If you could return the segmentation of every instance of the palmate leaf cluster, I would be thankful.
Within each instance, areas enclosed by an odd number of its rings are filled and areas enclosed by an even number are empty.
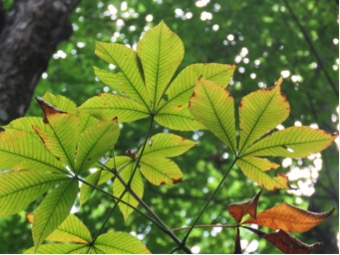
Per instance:
[[[154,122],[169,129],[178,130],[208,130],[220,139],[233,154],[233,161],[247,177],[268,190],[289,189],[289,180],[283,173],[273,176],[269,171],[280,166],[262,157],[291,157],[300,158],[321,151],[331,144],[335,137],[323,131],[305,127],[293,127],[278,131],[274,129],[289,116],[289,103],[281,91],[281,78],[273,88],[256,91],[242,98],[237,112],[234,100],[226,88],[231,79],[235,66],[222,64],[192,64],[173,77],[184,56],[183,43],[162,21],[160,24],[146,32],[137,45],[137,51],[120,44],[98,42],[95,53],[102,59],[117,67],[118,72],[112,73],[95,67],[95,74],[115,92],[105,93],[89,99],[79,107],[67,98],[46,93],[44,97],[38,99],[44,114],[43,118],[33,117],[20,118],[10,123],[0,135],[0,193],[0,215],[10,215],[22,211],[31,203],[47,193],[31,218],[34,246],[26,253],[148,253],[149,251],[141,241],[127,233],[113,232],[99,233],[93,239],[85,224],[69,212],[80,194],[80,205],[86,203],[99,185],[109,185],[113,200],[119,207],[125,219],[137,208],[143,198],[145,180],[156,186],[165,185],[170,186],[182,180],[184,174],[172,158],[179,156],[193,147],[195,143],[180,136],[169,133],[161,133],[147,138],[137,151],[130,150],[128,155],[116,155],[103,162],[103,156],[114,149],[115,144],[119,141],[120,131],[119,123],[129,122],[150,117],[151,126]],[[52,244],[42,244],[45,240],[55,242]]]

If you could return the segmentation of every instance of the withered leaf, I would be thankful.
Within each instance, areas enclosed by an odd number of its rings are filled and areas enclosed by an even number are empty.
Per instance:
[[[242,252],[240,240],[240,231],[238,226],[237,229],[237,230],[235,238],[234,254],[242,254]]]
[[[318,242],[313,244],[308,244],[304,243],[298,239],[281,230],[277,232],[268,234],[261,236],[273,244],[279,249],[285,253],[290,254],[307,254],[311,252],[315,248],[313,247],[319,246],[322,244]]]
[[[228,210],[229,212],[238,223],[240,223],[243,217],[247,214],[249,214],[252,218],[256,219],[256,213],[258,200],[262,192],[262,190],[255,195],[252,199],[242,202],[230,204],[228,206]]]
[[[275,230],[282,230],[288,232],[304,232],[309,230],[317,225],[330,216],[335,209],[322,213],[318,213],[312,212],[298,208],[292,205],[286,203],[282,203],[258,214],[256,218],[250,218],[243,222],[244,224],[248,223],[252,223],[268,227]]]
[[[67,113],[57,108],[44,100],[43,98],[39,97],[36,96],[35,98],[38,102],[40,106],[43,111],[43,119],[44,123],[48,123],[48,116],[53,115],[51,114],[63,113]]]

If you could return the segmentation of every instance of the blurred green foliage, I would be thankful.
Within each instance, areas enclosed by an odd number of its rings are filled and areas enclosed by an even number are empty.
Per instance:
[[[74,33],[71,39],[62,43],[51,60],[35,92],[40,97],[47,91],[67,96],[79,105],[90,97],[109,89],[94,76],[93,65],[109,70],[107,65],[94,55],[95,41],[117,42],[134,46],[145,30],[157,24],[162,20],[184,41],[186,53],[180,69],[192,63],[218,63],[235,64],[237,68],[232,83],[227,87],[238,103],[242,96],[260,88],[272,87],[280,75],[284,76],[283,90],[291,106],[291,116],[283,125],[303,124],[308,125],[316,123],[318,127],[330,132],[338,131],[338,96],[326,76],[325,70],[335,84],[339,83],[338,70],[339,66],[338,49],[339,45],[338,22],[338,4],[334,1],[301,0],[297,1],[257,1],[207,0],[191,1],[169,0],[133,0],[129,1],[103,0],[82,0],[72,15]],[[228,166],[228,152],[222,143],[208,132],[181,132],[177,134],[197,141],[198,145],[176,160],[185,175],[183,182],[170,187],[154,187],[146,183],[144,199],[170,228],[188,226],[196,217],[211,193],[217,186]],[[259,205],[259,211],[284,201],[307,209],[312,195],[313,204],[322,212],[336,207],[335,214],[322,225],[334,234],[338,234],[338,147],[334,145],[322,153],[322,169],[314,170],[320,162],[314,159],[295,160],[283,170],[289,171],[295,168],[305,169],[311,175],[293,179],[292,185],[298,189],[294,192],[280,191],[263,193]],[[234,223],[226,209],[227,204],[252,198],[260,189],[244,177],[240,171],[232,171],[220,193],[215,198],[200,221],[201,224],[221,224]],[[168,253],[175,247],[171,240],[138,214],[133,214],[125,224],[118,209],[105,228],[135,232],[153,253]],[[32,245],[29,226],[24,219],[24,214],[11,217],[0,218],[0,253],[19,253]],[[233,251],[234,229],[194,229],[187,243],[201,253],[229,253]],[[95,234],[113,203],[96,192],[91,200],[77,214]],[[117,149],[121,154],[127,149],[137,148],[146,134],[146,122],[142,120],[123,126]],[[241,238],[249,253],[253,244],[259,253],[278,253],[274,247],[261,241],[257,243],[257,237],[246,231],[241,231]],[[37,102],[33,100],[28,115],[41,115]],[[302,241],[311,243],[322,240],[301,235]],[[166,132],[160,127],[155,127],[153,133]],[[297,21],[299,21],[309,38],[305,37]],[[5,6],[9,9],[12,1],[5,1]],[[25,213],[33,212],[34,204]],[[185,230],[177,234],[183,238]],[[315,54],[322,60],[321,65]]]

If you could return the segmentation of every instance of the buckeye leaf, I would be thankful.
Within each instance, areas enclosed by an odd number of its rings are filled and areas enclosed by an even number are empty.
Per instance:
[[[140,171],[148,181],[157,186],[162,185],[166,185],[170,186],[182,180],[183,174],[175,162],[171,160],[164,158],[152,156],[143,156],[140,162]]]
[[[159,124],[168,128],[176,130],[185,131],[195,130],[200,129],[204,129],[204,126],[198,122],[194,118],[189,111],[187,106],[184,105],[174,106],[170,104],[169,105],[165,105],[165,107],[162,107],[160,111],[158,111],[155,117],[155,121]]]
[[[139,198],[143,198],[144,188],[144,184],[139,169],[134,172],[135,164],[131,164],[131,158],[124,156],[114,158],[116,162],[116,169],[120,169],[119,174],[126,184],[130,181],[133,173],[134,173],[132,180],[131,179],[130,187],[133,191]],[[118,178],[115,178],[113,184],[113,195],[119,198],[122,197],[123,201],[133,206],[133,207],[137,207],[139,203],[134,196],[128,190],[127,192],[125,187]],[[122,213],[125,221],[133,211],[133,209],[127,205],[119,202],[119,207]]]
[[[47,102],[61,110],[66,112],[69,113],[74,112],[77,110],[77,106],[74,102],[67,98],[61,95],[54,95],[51,93],[50,92],[46,92],[42,98]]]
[[[163,21],[156,26],[147,31],[141,40],[137,43],[137,53],[141,61],[144,73],[146,87],[152,104],[152,110],[156,110],[157,107],[164,92],[175,72],[182,60],[184,55],[184,47],[180,38],[168,28]]]
[[[111,120],[117,117],[120,122],[128,122],[148,117],[149,115],[148,109],[142,104],[125,96],[120,96],[122,95],[104,93],[92,98],[88,99],[84,104],[79,107],[80,110],[88,113],[92,115],[97,118],[105,120]]]
[[[242,155],[243,151],[259,138],[274,128],[281,123],[288,117],[290,109],[289,104],[285,97],[281,92],[282,76],[273,88],[259,90],[251,93],[248,95],[242,98],[239,108],[240,124],[240,131],[239,154]]]
[[[149,97],[147,93],[141,71],[139,67],[139,63],[137,53],[124,45],[122,45],[115,43],[109,43],[97,42],[96,47],[95,54],[104,60],[118,67],[120,71],[119,75],[115,74],[113,78],[110,74],[99,69],[96,69],[96,74],[102,81],[121,93],[123,93],[144,105],[145,107],[149,108]]]
[[[94,185],[97,185],[99,180],[101,176],[102,171],[97,171],[87,176],[85,179],[86,182],[83,183],[80,189],[80,206],[81,206],[87,202],[87,201],[90,197],[93,191],[93,188],[90,186],[86,184],[87,183]]]
[[[327,212],[322,213],[318,213],[312,212],[298,208],[292,205],[284,203],[277,205],[258,214],[257,215],[256,219],[250,218],[243,222],[243,224],[252,223],[268,227],[275,230],[279,230],[280,229],[287,232],[304,232],[309,230],[317,225],[323,221],[327,218],[333,213],[334,209]]]
[[[148,143],[145,148],[143,154],[143,158],[144,156],[167,157],[175,157],[180,155],[184,153],[194,146],[195,142],[189,140],[179,136],[173,134],[165,133],[161,133],[155,135],[150,138]]]
[[[62,183],[56,188],[49,193],[44,199],[38,207],[35,213],[33,226],[32,230],[35,249],[37,249],[42,242],[62,223],[69,214],[69,213],[78,193],[78,182],[74,180],[67,180]]]
[[[256,143],[244,151],[244,155],[265,156],[270,156],[291,157],[300,158],[305,157],[313,153],[320,152],[331,144],[334,140],[337,137],[329,134],[324,131],[320,130],[316,130],[309,127],[291,127],[286,129],[278,131]]]
[[[174,106],[183,105],[187,104],[191,96],[198,79],[201,77],[222,86],[226,86],[229,82],[233,74],[235,69],[235,65],[217,64],[214,63],[210,64],[193,64],[187,67],[179,73],[179,74],[171,84],[166,92],[168,99],[167,103]]]
[[[44,171],[69,173],[60,162],[51,154],[45,148],[42,142],[35,136],[28,132],[17,130],[8,130],[0,133],[0,156],[1,160],[0,169],[5,170],[39,170],[43,169]]]
[[[224,87],[201,78],[198,82],[195,88],[189,104],[189,109],[192,115],[202,124],[219,138],[236,154],[236,136],[235,125],[234,104],[234,100],[229,93]]]
[[[38,128],[40,127],[32,127],[37,133],[39,135],[45,146],[53,155],[63,163],[67,165],[73,169],[75,168],[74,161],[75,152],[79,134],[80,122],[79,118],[74,115],[68,114],[55,114],[46,116],[48,120],[48,124],[50,127],[50,131],[45,131]]]
[[[243,173],[250,179],[262,186],[268,190],[283,189],[289,189],[288,178],[287,176],[281,173],[274,177],[268,174],[267,171],[275,169],[279,167],[279,165],[266,160],[261,158],[251,157],[244,157],[237,160],[237,164],[240,168]]]
[[[37,250],[33,247],[25,251],[24,254],[87,254],[90,249],[87,244],[71,243],[57,243],[53,244],[45,244],[41,245]]]
[[[228,206],[228,211],[237,222],[240,223],[243,217],[247,214],[249,214],[251,217],[256,219],[257,204],[262,191],[259,191],[252,199],[242,202],[230,204]]]
[[[150,252],[144,244],[140,240],[133,236],[127,233],[121,232],[111,232],[98,236],[94,243],[94,248],[102,252],[100,253],[111,254],[150,254]]]
[[[32,127],[34,126],[38,127],[42,130],[46,131],[49,130],[49,127],[44,123],[42,118],[40,117],[22,117],[11,121],[8,125],[1,127],[4,128],[6,130],[15,130],[29,132],[32,136],[36,136],[39,140],[40,139]]]
[[[57,184],[68,179],[67,175],[61,174],[53,174],[49,172],[41,171],[34,171],[17,171],[1,173],[0,176],[0,216],[11,215],[19,212],[22,210],[33,201]]]
[[[311,253],[316,246],[320,246],[322,244],[320,243],[315,243],[310,245],[304,243],[298,239],[290,235],[282,230],[279,230],[278,232],[266,234],[262,236],[264,238],[273,244],[279,249],[285,253],[288,254],[306,254]]]
[[[79,137],[77,148],[76,168],[78,173],[84,172],[86,170],[98,160],[102,157],[104,153],[110,150],[115,144],[119,136],[119,132],[120,132],[118,124],[114,121],[102,121],[97,124],[85,130]]]
[[[80,219],[74,215],[73,214],[69,214],[69,216],[63,221],[61,225],[52,232],[46,239],[47,240],[55,242],[72,242],[88,244],[92,241],[92,238],[90,233],[88,229]]]

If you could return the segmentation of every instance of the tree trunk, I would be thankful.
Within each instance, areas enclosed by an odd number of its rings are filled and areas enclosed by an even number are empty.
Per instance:
[[[72,33],[72,25],[69,17],[71,12],[81,0],[16,0],[8,13],[4,10],[2,0],[0,3],[0,125],[6,124],[14,119],[24,115],[30,103],[35,88],[42,74],[47,68],[49,60],[60,42],[70,37]]]

